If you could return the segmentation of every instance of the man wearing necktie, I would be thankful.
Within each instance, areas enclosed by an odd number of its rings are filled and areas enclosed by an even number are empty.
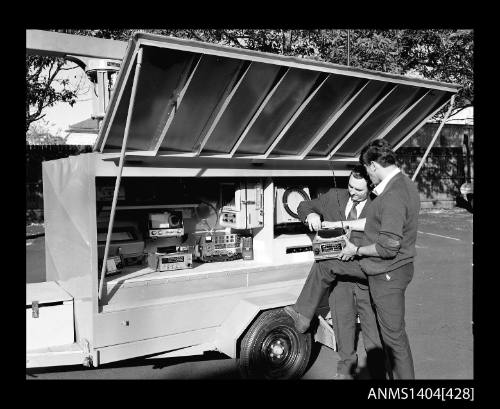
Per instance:
[[[358,257],[360,267],[368,276],[370,291],[375,308],[389,368],[389,372],[394,379],[415,379],[414,368],[411,350],[405,327],[405,291],[413,277],[420,201],[418,189],[414,182],[401,172],[396,163],[396,155],[386,140],[380,139],[371,142],[362,149],[360,155],[360,162],[365,168],[371,180],[376,186],[373,191],[378,195],[366,213],[365,234],[362,244],[347,242],[342,252],[342,259],[349,260],[354,256]]]
[[[295,304],[284,309],[292,316],[299,331],[305,332],[323,298],[326,288],[336,281],[328,298],[337,342],[337,351],[340,357],[337,366],[336,379],[352,379],[357,366],[357,358],[355,341],[356,331],[356,315],[359,314],[363,341],[368,357],[367,361],[372,377],[384,379],[384,371],[382,347],[374,311],[371,304],[367,278],[355,260],[343,261],[336,259],[320,260],[314,263],[304,286]],[[299,218],[308,224],[311,231],[316,231],[322,227],[340,227],[340,222],[329,222],[335,220],[341,220],[343,225],[351,227],[351,241],[360,245],[365,234],[361,231],[364,227],[364,214],[371,201],[368,195],[369,178],[363,167],[357,166],[350,175],[347,189],[333,189],[316,199],[301,202],[297,211]],[[343,275],[337,275],[338,272],[343,272]]]

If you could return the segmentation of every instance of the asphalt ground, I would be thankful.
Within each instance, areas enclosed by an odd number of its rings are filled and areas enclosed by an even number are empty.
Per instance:
[[[416,379],[455,379],[464,380],[473,379],[472,288],[472,214],[462,208],[425,210],[420,214],[414,277],[406,291],[406,327],[412,350]],[[98,368],[70,367],[31,369],[26,371],[26,379],[240,379],[236,361],[214,351],[203,355],[158,359],[146,359],[140,358],[104,365]],[[302,379],[332,379],[336,371],[337,353],[325,346],[315,343],[312,360]],[[44,236],[26,240],[26,282],[39,282],[45,280]],[[366,356],[363,349],[362,333],[358,345],[360,379],[366,379],[364,368]]]

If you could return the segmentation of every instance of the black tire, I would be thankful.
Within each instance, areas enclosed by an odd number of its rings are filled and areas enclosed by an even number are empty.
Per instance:
[[[240,374],[245,378],[256,379],[296,379],[301,377],[307,367],[311,354],[312,337],[310,333],[302,334],[295,329],[292,319],[283,309],[279,308],[263,312],[251,326],[241,341],[239,363]]]

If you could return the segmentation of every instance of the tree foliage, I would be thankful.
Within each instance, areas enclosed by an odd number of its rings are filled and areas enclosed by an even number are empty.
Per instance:
[[[62,79],[58,77],[58,74],[66,70],[71,70],[77,67],[71,67],[65,68],[66,60],[61,58],[33,55],[26,56],[26,115],[25,130],[27,131],[32,123],[45,117],[45,109],[52,106],[58,102],[62,102],[69,103],[72,107],[76,100],[78,90],[73,88],[69,87],[69,79]]]
[[[137,31],[159,34],[284,55],[300,57],[346,65],[349,47],[349,62],[351,66],[403,75],[414,75],[427,79],[455,83],[463,86],[456,97],[454,113],[473,104],[473,30],[333,30],[329,29],[307,30],[257,29],[152,29],[144,30],[122,29],[97,29],[91,30],[75,29],[55,30],[60,32],[126,41]],[[37,108],[38,116],[28,117],[28,105],[43,108],[58,101],[74,103],[74,96],[69,89],[55,95],[44,86],[51,83],[39,84],[35,81],[29,80],[27,75],[28,91],[27,118],[44,117]],[[27,71],[34,72],[42,64],[48,64],[51,57],[27,57]],[[29,89],[34,86],[34,93]]]
[[[460,84],[462,87],[457,96],[455,104],[455,112],[466,107],[473,105],[474,99],[473,74],[473,30],[406,30],[401,39],[401,59],[404,63],[404,68],[406,72],[413,70],[422,74],[424,78],[440,81]]]
[[[53,134],[50,130],[50,124],[44,119],[31,123],[26,133],[26,144],[31,145],[60,145],[66,143],[65,139],[59,134]]]

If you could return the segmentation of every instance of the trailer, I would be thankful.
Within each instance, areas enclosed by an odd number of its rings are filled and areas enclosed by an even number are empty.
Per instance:
[[[300,201],[318,197],[336,184],[343,186],[364,145],[371,140],[384,137],[396,150],[431,117],[451,101],[459,86],[321,62],[138,32],[129,41],[93,152],[42,163],[47,283],[27,284],[27,368],[79,364],[95,366],[136,357],[172,357],[218,351],[238,360],[242,374],[249,378],[285,379],[301,377],[309,361],[313,340],[335,348],[335,337],[328,319],[328,305],[318,309],[318,321],[307,334],[298,333],[282,308],[295,302],[313,262],[312,235],[297,218],[296,209]]]

